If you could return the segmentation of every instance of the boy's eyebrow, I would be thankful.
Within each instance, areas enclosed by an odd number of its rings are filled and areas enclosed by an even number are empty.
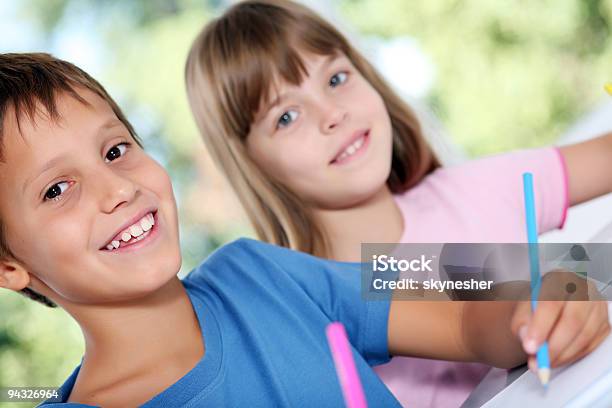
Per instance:
[[[22,192],[24,192],[32,182],[38,178],[46,172],[57,165],[64,160],[65,155],[61,155],[56,157],[55,157],[44,164],[40,169],[35,176],[26,179],[22,187]],[[124,124],[119,119],[114,118],[107,121],[101,125],[96,133],[98,137],[106,130],[119,126]]]
[[[50,160],[45,164],[35,176],[28,179],[24,182],[22,190],[24,192],[31,183],[47,171],[52,168],[58,164],[64,159],[64,155],[61,155]]]
[[[97,133],[98,137],[102,132],[102,131],[110,129],[117,126],[122,126],[125,124],[122,122],[117,118],[112,118],[100,126]]]
[[[259,117],[262,119],[266,117],[272,108],[279,105],[286,97],[288,93],[284,93],[275,97],[274,99],[265,105],[263,110]],[[317,69],[317,72],[323,70],[333,63],[335,60],[340,58],[342,56],[338,54],[329,54]]]

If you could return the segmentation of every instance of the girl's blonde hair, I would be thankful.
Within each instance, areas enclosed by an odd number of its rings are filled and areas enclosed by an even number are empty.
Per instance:
[[[315,221],[311,210],[302,200],[273,178],[263,173],[247,154],[246,143],[251,124],[262,103],[267,102],[272,94],[276,80],[281,79],[298,86],[307,72],[300,52],[307,52],[323,55],[344,54],[382,97],[391,119],[393,138],[392,168],[386,184],[394,194],[404,192],[440,165],[438,160],[426,142],[415,114],[391,89],[368,61],[350,45],[343,35],[311,10],[299,4],[277,0],[241,2],[205,26],[192,45],[186,65],[187,91],[192,111],[202,136],[213,158],[225,174],[246,210],[258,236],[262,240],[320,256],[328,256],[329,244],[324,231]]]

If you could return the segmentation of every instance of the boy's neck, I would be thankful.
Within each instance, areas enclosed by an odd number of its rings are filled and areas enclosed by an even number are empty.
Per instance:
[[[400,242],[404,229],[404,222],[402,214],[386,184],[382,189],[367,200],[351,208],[339,210],[317,210],[316,214],[324,229],[329,239],[330,251],[327,257],[335,260],[351,262],[359,262],[361,258],[361,243],[389,243]]]
[[[74,391],[83,391],[88,394],[95,390],[105,389],[119,383],[141,383],[144,379],[150,386],[147,390],[143,390],[142,403],[162,391],[182,377],[200,361],[204,354],[204,345],[198,320],[185,289],[179,279],[175,277],[164,286],[147,298],[121,305],[113,305],[77,307],[70,311],[80,325],[85,337],[86,351]],[[155,377],[155,382],[148,377]]]

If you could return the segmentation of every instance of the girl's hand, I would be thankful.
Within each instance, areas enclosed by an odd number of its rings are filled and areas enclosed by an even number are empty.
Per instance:
[[[544,341],[548,341],[551,367],[556,367],[574,362],[591,352],[607,337],[611,330],[608,314],[608,302],[600,300],[571,300],[573,295],[581,293],[578,298],[583,299],[594,299],[593,294],[597,292],[583,279],[576,280],[576,275],[570,273],[556,272],[552,274],[547,274],[543,280],[540,299],[562,299],[557,292],[561,289],[566,290],[568,300],[544,300],[538,302],[535,313],[531,313],[531,301],[522,301],[517,303],[511,323],[512,331],[520,340],[524,350],[528,355],[528,363],[531,370],[536,371],[536,353],[538,348]],[[568,284],[573,286],[569,286],[572,290],[567,291]]]

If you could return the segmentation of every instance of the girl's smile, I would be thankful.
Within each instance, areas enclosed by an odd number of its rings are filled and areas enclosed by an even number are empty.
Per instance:
[[[269,175],[277,180],[303,200],[320,209],[341,208],[371,199],[379,192],[389,176],[392,152],[392,131],[390,118],[380,95],[343,54],[321,55],[303,53],[302,58],[305,68],[304,80],[297,86],[282,81],[274,87],[273,102],[264,104],[247,137],[247,149],[252,160]],[[276,124],[271,131],[270,122]]]
[[[344,143],[339,152],[330,163],[332,165],[341,165],[354,160],[364,154],[368,147],[370,139],[369,135],[371,131],[368,129],[366,130],[361,130],[356,132]]]

